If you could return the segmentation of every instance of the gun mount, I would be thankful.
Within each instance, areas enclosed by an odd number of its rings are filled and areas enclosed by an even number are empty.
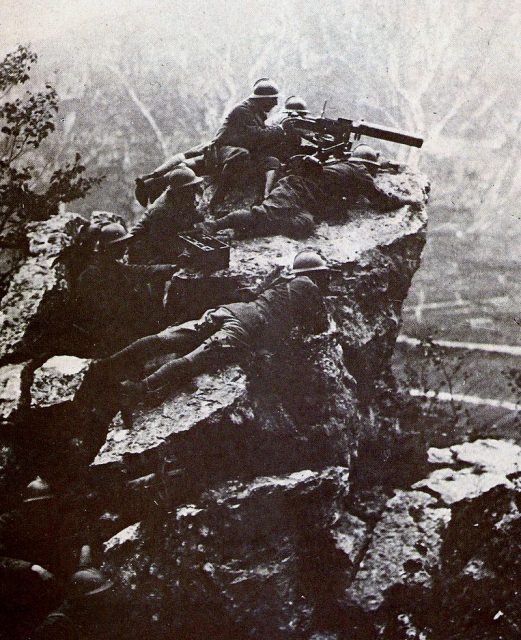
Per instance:
[[[319,156],[334,154],[341,150],[345,153],[350,151],[354,142],[360,140],[361,136],[366,136],[390,142],[401,144],[418,148],[422,147],[424,140],[417,135],[382,125],[363,121],[355,121],[345,118],[331,119],[327,118],[289,117],[282,124],[284,130],[298,133],[301,137],[307,140],[317,147]]]

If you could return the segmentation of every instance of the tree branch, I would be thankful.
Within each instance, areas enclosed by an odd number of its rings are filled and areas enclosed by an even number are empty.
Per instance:
[[[162,152],[164,159],[166,159],[171,155],[168,143],[152,114],[146,105],[142,102],[121,71],[116,67],[106,64],[106,66],[113,74],[117,76],[132,101],[153,130]]]

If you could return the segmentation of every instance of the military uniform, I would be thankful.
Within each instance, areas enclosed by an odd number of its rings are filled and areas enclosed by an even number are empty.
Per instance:
[[[164,390],[173,385],[184,382],[203,372],[233,363],[246,363],[255,351],[263,349],[274,350],[287,338],[293,327],[300,327],[309,332],[319,333],[327,328],[327,317],[323,300],[320,290],[309,277],[299,276],[291,280],[278,283],[268,289],[252,302],[231,304],[207,311],[201,319],[170,327],[156,335],[143,338],[111,357],[109,361],[116,371],[123,372],[137,363],[144,363],[162,355],[175,354],[174,358],[143,380],[144,388],[150,391]]]
[[[322,172],[310,172],[288,176],[279,180],[276,186],[262,204],[251,208],[230,213],[213,222],[206,223],[207,231],[213,232],[230,228],[238,231],[241,235],[251,237],[280,234],[296,238],[306,238],[312,233],[316,221],[341,219],[358,198],[365,197],[379,210],[388,211],[402,206],[403,202],[400,198],[386,193],[376,185],[372,176],[365,167],[341,161],[323,167]]]
[[[216,151],[216,159],[220,166],[236,165],[249,160],[260,166],[264,171],[277,170],[281,164],[272,152],[282,141],[284,137],[284,131],[278,126],[266,126],[266,113],[259,109],[255,99],[250,98],[237,105],[228,115],[213,141]]]
[[[191,169],[198,177],[208,172],[205,157],[208,148],[208,144],[202,144],[194,147],[183,153],[176,153],[152,172],[135,181],[137,184],[135,194],[138,201],[142,206],[146,207],[148,203],[152,203],[171,185],[175,170],[181,166],[185,166]]]
[[[49,502],[45,501],[5,513],[0,516],[0,576],[0,629],[10,638],[24,640],[27,635],[55,603],[60,594],[54,574],[60,579],[66,576],[68,568],[66,554],[61,553],[64,540],[56,511],[48,508]],[[33,570],[34,565],[44,568],[47,573]]]
[[[280,179],[274,189],[262,203],[247,210],[234,211],[218,219],[211,227],[211,231],[216,231],[231,228],[237,231],[244,237],[254,237],[280,234],[295,238],[306,238],[312,233],[315,224],[313,215],[309,208],[316,199],[317,187],[311,180],[299,175],[291,175]]]
[[[403,202],[399,197],[388,194],[376,185],[373,177],[366,167],[359,163],[354,163],[347,161],[340,161],[324,166],[321,187],[326,197],[326,203],[325,213],[326,217],[334,218],[343,213],[344,208],[355,203],[360,197],[364,197],[377,209],[383,211],[393,210],[402,206]]]
[[[129,258],[131,262],[150,264],[156,264],[175,263],[180,251],[177,239],[177,233],[193,228],[193,224],[201,220],[201,216],[197,211],[193,193],[182,190],[177,193],[170,186],[146,211],[131,231],[133,238],[129,251]]]
[[[75,285],[73,306],[75,318],[75,324],[91,337],[94,343],[113,343],[125,344],[129,335],[142,335],[147,330],[153,330],[154,310],[161,311],[165,283],[170,279],[176,268],[172,265],[128,265],[103,254],[93,254],[89,266],[80,274]]]
[[[69,608],[68,603],[64,603],[60,608],[49,614],[33,633],[30,640],[80,640],[80,635],[77,626],[73,620]]]

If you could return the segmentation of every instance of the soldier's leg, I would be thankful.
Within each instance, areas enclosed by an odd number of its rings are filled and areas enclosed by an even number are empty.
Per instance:
[[[211,318],[214,324],[214,333],[200,345],[182,357],[173,359],[163,365],[152,374],[148,376],[140,383],[122,383],[123,403],[128,407],[135,405],[148,394],[163,397],[172,389],[190,380],[201,373],[214,370],[243,360],[249,348],[245,342],[237,319],[225,309],[221,308],[211,312]]]
[[[171,171],[186,160],[185,154],[181,153],[177,153],[170,158],[158,167],[150,174],[143,176],[143,180],[146,180],[148,178],[156,178],[162,176]]]
[[[267,198],[275,185],[280,167],[280,161],[274,156],[262,156],[261,159],[261,163],[264,169],[266,178],[265,181],[264,198]]]
[[[295,239],[303,239],[309,237],[315,228],[315,222],[313,216],[308,212],[297,212],[299,213],[290,212],[294,215],[289,215],[283,220],[281,220],[281,233]]]
[[[210,335],[214,329],[210,310],[203,315],[201,319],[194,321],[189,321],[180,325],[169,327],[162,332],[141,338],[111,356],[104,361],[105,366],[110,370],[110,374],[116,379],[128,378],[133,377],[127,373],[135,374],[137,369],[141,370],[147,362],[161,356],[173,353],[183,355],[193,349]]]
[[[235,179],[238,172],[243,166],[249,162],[250,155],[248,150],[238,147],[224,146],[217,151],[218,163],[222,166],[221,173],[217,182],[217,187],[209,203],[210,209],[223,202]]]
[[[228,334],[223,330],[211,337],[185,356],[172,360],[161,367],[155,372],[143,380],[145,392],[152,392],[176,387],[205,372],[211,371],[228,365],[238,360],[238,349],[230,343]]]
[[[232,229],[244,232],[250,230],[255,223],[255,217],[250,210],[243,209],[241,210],[235,211],[220,217],[218,219],[211,221],[207,221],[195,226],[198,228],[208,233],[212,234],[219,230]]]

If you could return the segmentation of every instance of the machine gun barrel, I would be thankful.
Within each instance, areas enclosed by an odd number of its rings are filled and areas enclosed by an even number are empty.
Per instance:
[[[336,143],[345,143],[351,146],[352,138],[357,139],[362,135],[387,141],[420,148],[424,141],[420,136],[382,125],[363,121],[356,122],[345,118],[331,119],[327,118],[291,117],[282,122],[283,127],[294,131],[313,134],[319,138],[323,136],[328,136],[328,145],[332,141]]]
[[[352,124],[352,132],[357,135],[363,135],[391,142],[399,143],[418,148],[422,147],[424,139],[416,135],[396,129],[377,124],[362,121]]]

